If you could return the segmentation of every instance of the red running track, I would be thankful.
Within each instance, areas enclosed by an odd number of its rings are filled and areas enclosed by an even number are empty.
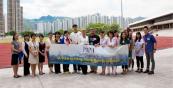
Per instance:
[[[9,44],[0,44],[0,69],[5,68],[11,67],[11,64],[10,66],[11,62],[11,45]],[[159,49],[164,49],[173,47],[173,37],[156,37],[157,39],[158,44],[157,47]],[[47,64],[47,59],[46,62]]]

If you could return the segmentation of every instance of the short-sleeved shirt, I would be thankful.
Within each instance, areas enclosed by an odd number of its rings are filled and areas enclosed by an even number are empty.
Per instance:
[[[144,35],[144,38],[143,36],[145,43],[145,49],[146,53],[150,53],[153,52],[154,48],[154,43],[156,43],[156,40],[154,36],[148,33],[149,34]]]
[[[142,39],[139,41],[138,39],[135,43],[135,55],[138,56],[143,56],[144,54],[144,49],[140,48],[143,46],[144,42],[144,40]]]
[[[95,35],[91,36],[89,36],[89,45],[93,45],[98,44],[100,43],[100,39],[99,36]]]
[[[19,50],[20,46],[19,42],[17,41],[12,41],[11,43],[14,47],[14,49]],[[12,54],[18,54],[20,52],[12,51]]]
[[[104,38],[100,38],[100,45],[102,46],[106,46],[107,44],[108,39],[105,37]]]
[[[112,40],[109,38],[108,37],[107,45],[116,46],[118,46],[118,39],[115,37],[113,37]]]
[[[72,40],[72,44],[78,44],[80,42],[80,38],[82,35],[80,31],[76,32],[78,33],[72,32],[70,35],[70,39]]]

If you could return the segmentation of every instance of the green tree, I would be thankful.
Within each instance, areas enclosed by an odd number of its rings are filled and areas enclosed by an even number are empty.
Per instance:
[[[110,29],[113,31],[121,32],[120,26],[116,23],[114,23],[110,25]]]
[[[30,35],[34,33],[34,32],[29,31],[25,31],[20,33],[22,36],[26,35]]]
[[[14,31],[9,31],[11,32],[7,32],[6,34],[7,36],[11,36],[16,32]]]
[[[110,25],[102,23],[92,23],[88,25],[87,28],[87,32],[88,32],[92,29],[96,29],[96,32],[99,33],[101,31],[105,31],[106,32],[111,31],[115,31],[115,30],[119,32],[120,32],[120,26],[118,24],[114,23]]]

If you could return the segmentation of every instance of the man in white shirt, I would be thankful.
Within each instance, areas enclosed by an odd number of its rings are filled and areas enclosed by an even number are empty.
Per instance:
[[[70,35],[70,39],[72,40],[72,44],[79,44],[81,35],[81,33],[82,32],[78,31],[78,27],[75,23],[72,27],[73,29],[73,31]],[[76,66],[78,65],[73,64],[74,73],[78,73],[76,72],[81,70],[80,65]]]

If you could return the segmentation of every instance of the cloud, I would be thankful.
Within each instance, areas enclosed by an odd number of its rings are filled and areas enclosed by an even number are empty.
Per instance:
[[[82,16],[95,13],[99,13],[98,12],[104,15],[112,16],[120,16],[120,0],[21,0],[21,4],[24,8],[24,17],[27,18],[37,18],[41,16],[46,15],[62,16],[75,17]],[[124,16],[129,17],[134,17],[141,16],[150,17],[154,15],[162,14],[168,12],[173,12],[173,1],[171,0],[123,0],[124,14]]]

